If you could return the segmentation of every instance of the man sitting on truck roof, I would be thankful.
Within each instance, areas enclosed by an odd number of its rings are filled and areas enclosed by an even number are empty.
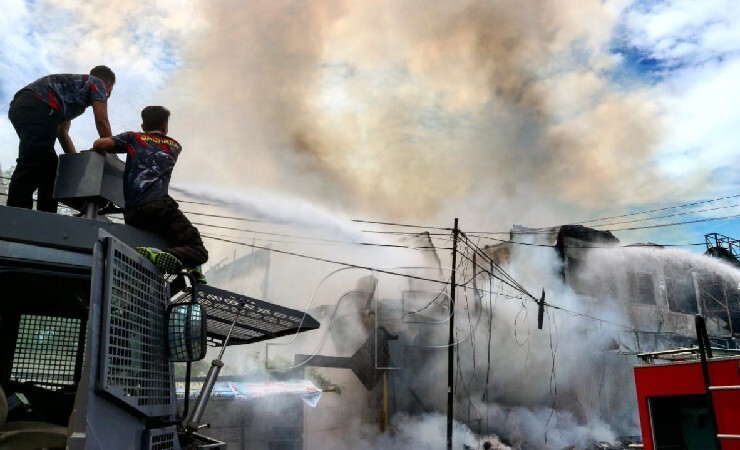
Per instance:
[[[199,266],[207,261],[208,255],[199,232],[179,209],[177,202],[168,195],[168,188],[172,172],[182,148],[178,142],[167,136],[170,111],[161,106],[147,106],[141,111],[143,133],[135,132],[125,132],[112,137],[96,139],[92,150],[116,153],[127,153],[124,176],[125,222],[138,228],[153,231],[165,237],[171,246],[162,250],[146,247],[136,247],[138,252],[153,262],[163,273],[170,274],[178,273],[186,267],[199,283],[207,282]]]

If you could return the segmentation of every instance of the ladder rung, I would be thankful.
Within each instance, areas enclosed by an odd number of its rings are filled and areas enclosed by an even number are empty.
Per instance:
[[[719,434],[716,436],[720,439],[736,439],[740,440],[740,435],[732,434]]]
[[[730,385],[726,386],[710,386],[709,389],[710,391],[714,391],[735,390],[740,390],[740,385]]]

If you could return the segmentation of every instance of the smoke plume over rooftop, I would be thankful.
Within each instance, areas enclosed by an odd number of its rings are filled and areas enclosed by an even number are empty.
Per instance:
[[[274,185],[277,189],[291,189],[355,212],[373,211],[396,217],[429,217],[459,202],[484,197],[490,210],[513,206],[497,196],[521,198],[522,204],[559,202],[585,206],[653,200],[661,193],[646,187],[658,169],[647,163],[657,150],[662,128],[658,106],[651,98],[655,90],[646,86],[625,91],[612,80],[621,59],[609,50],[622,7],[614,2],[591,1],[562,8],[540,2],[376,2],[372,3],[332,2],[226,2],[205,13],[211,23],[218,24],[189,50],[192,56],[167,89],[188,94],[172,96],[183,104],[184,117],[172,119],[186,131],[192,153],[182,166],[211,169],[194,175],[204,179],[215,173],[248,186]]]

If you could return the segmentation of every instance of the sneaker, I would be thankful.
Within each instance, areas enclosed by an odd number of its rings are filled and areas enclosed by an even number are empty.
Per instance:
[[[164,274],[174,274],[180,272],[182,269],[182,264],[178,258],[171,254],[155,248],[147,247],[137,247],[136,251],[146,258],[153,262],[156,267]]]
[[[196,266],[196,267],[188,269],[188,273],[193,276],[196,282],[200,284],[207,284],[207,280],[204,274],[203,274],[201,266]]]

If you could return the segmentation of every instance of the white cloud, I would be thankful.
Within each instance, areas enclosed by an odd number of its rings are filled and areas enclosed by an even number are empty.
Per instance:
[[[13,0],[3,3],[3,11],[0,15],[0,95],[5,96],[11,95],[19,88],[28,83],[27,79],[33,80],[36,73],[43,71],[46,66],[46,56],[47,52],[45,43],[33,29],[33,15],[24,2]],[[7,111],[7,105],[4,100],[0,111]]]
[[[172,72],[178,69],[191,39],[196,39],[204,24],[197,2],[190,0],[164,0],[156,2],[117,1],[114,8],[105,0],[78,1],[72,0],[25,2],[21,0],[5,0],[0,18],[0,113],[5,116],[11,96],[19,89],[38,78],[49,73],[85,73],[97,64],[109,65],[117,75],[117,84],[109,103],[109,114],[114,133],[138,128],[140,123],[139,112],[145,105],[163,101],[160,94]],[[90,110],[73,122],[71,135],[78,149],[88,148],[97,135],[92,119]],[[7,167],[13,163],[17,150],[17,138],[9,123],[0,126],[0,137],[13,145],[4,145],[0,151],[0,165]]]
[[[740,77],[740,58],[723,64],[715,64],[686,70],[676,74],[672,82],[676,89],[675,95],[667,101],[666,114],[670,128],[669,136],[664,145],[662,163],[668,174],[675,177],[685,177],[700,169],[711,171],[729,165],[736,165],[740,154],[737,147],[737,126],[740,121],[740,106],[732,98],[737,97],[738,89],[737,81]],[[721,180],[716,180],[718,185],[722,184]]]
[[[714,0],[700,1],[675,0],[675,1],[645,3],[646,7],[633,9],[625,18],[630,44],[648,58],[655,59],[663,69],[661,86],[664,91],[661,101],[667,132],[656,160],[663,174],[669,179],[682,181],[684,186],[694,190],[701,183],[708,192],[721,192],[731,189],[737,180],[711,178],[717,169],[740,162],[737,146],[737,125],[740,121],[740,106],[736,100],[740,92],[737,82],[740,76],[740,3],[729,0]]]
[[[626,18],[626,24],[631,33],[632,43],[638,48],[647,53],[653,58],[669,63],[695,65],[740,50],[740,3],[733,0],[676,0],[660,2],[643,2],[648,6],[631,11]]]

